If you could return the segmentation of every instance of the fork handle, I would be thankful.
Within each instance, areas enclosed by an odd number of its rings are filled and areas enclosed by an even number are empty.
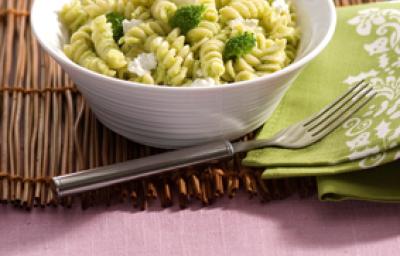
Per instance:
[[[222,142],[211,143],[199,146],[172,151],[152,156],[101,167],[79,172],[62,176],[52,178],[52,186],[57,196],[61,197],[101,188],[119,183],[128,181],[153,175],[165,173],[171,170],[177,169],[191,165],[208,162],[214,160],[221,159],[233,156],[235,152],[232,144],[228,141],[220,141]]]

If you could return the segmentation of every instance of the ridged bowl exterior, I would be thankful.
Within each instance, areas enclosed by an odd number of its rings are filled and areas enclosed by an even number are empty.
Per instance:
[[[73,80],[85,98],[98,119],[105,125],[116,132],[139,143],[161,148],[178,148],[223,139],[235,139],[261,126],[268,118],[279,102],[285,92],[304,66],[324,48],[332,36],[335,25],[336,18],[333,5],[331,0],[308,0],[294,1],[297,9],[302,33],[302,42],[298,57],[295,63],[281,71],[269,76],[251,81],[219,86],[214,88],[173,88],[142,85],[105,77],[85,69],[71,62],[62,52],[62,46],[68,38],[58,22],[56,12],[67,0],[58,1],[36,0],[32,12],[32,22],[35,33],[43,47],[57,60]],[[316,13],[311,8],[318,8],[320,12]]]

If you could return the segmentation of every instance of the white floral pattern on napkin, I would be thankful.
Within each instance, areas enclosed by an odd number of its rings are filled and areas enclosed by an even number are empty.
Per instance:
[[[351,75],[346,78],[344,82],[351,85],[361,80],[365,80],[370,82],[378,92],[377,98],[362,114],[348,120],[343,126],[347,139],[345,142],[350,152],[348,156],[349,160],[360,159],[359,164],[360,168],[368,168],[376,166],[383,162],[396,160],[400,158],[400,151],[388,153],[388,150],[398,147],[398,143],[400,136],[400,77],[398,77],[400,66],[400,10],[394,9],[386,9],[372,8],[359,11],[358,15],[348,21],[348,25],[355,26],[357,34],[363,37],[370,37],[372,41],[368,43],[364,44],[364,49],[371,58],[371,61],[376,61],[377,67],[369,70],[363,71],[356,75]],[[377,139],[382,143],[376,144]]]

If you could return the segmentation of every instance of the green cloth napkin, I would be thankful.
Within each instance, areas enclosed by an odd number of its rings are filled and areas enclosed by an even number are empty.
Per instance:
[[[267,148],[250,152],[242,163],[248,166],[266,167],[263,179],[304,176],[317,176],[320,199],[329,199],[352,198],[378,200],[387,200],[388,196],[384,196],[378,188],[374,196],[359,188],[365,184],[365,190],[369,189],[371,182],[384,190],[385,186],[390,183],[394,172],[386,172],[386,166],[380,166],[400,159],[400,2],[385,2],[337,9],[338,23],[335,36],[325,51],[305,69],[289,90],[272,116],[259,133],[258,139],[269,138],[282,129],[317,112],[357,82],[364,79],[372,84],[378,92],[378,96],[344,124],[323,140],[305,149],[296,150]],[[400,200],[400,185],[398,191],[390,200]],[[374,174],[365,176],[367,170],[373,168]],[[359,189],[354,189],[354,195],[352,183],[357,184]],[[384,171],[387,175],[380,176]]]
[[[335,201],[348,199],[367,200],[374,201],[391,202],[400,201],[400,166],[398,162],[393,162],[393,163],[360,172],[352,172],[334,175],[317,177],[318,192],[320,200]]]

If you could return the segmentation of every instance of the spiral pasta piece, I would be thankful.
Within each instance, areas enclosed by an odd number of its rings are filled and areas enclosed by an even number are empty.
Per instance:
[[[153,35],[148,37],[145,43],[145,49],[147,52],[151,52],[155,54],[158,64],[165,68],[165,72],[166,78],[165,76],[164,82],[174,86],[182,85],[185,81],[188,70],[187,68],[182,66],[183,64],[183,59],[181,56],[177,56],[176,50],[172,48],[168,42],[163,38],[157,35]]]
[[[262,62],[257,59],[259,58],[252,58],[255,57],[249,54],[238,59],[235,63],[235,69],[237,73],[236,78],[235,76],[235,81],[242,81],[249,80],[253,79],[257,77],[254,66],[258,63]]]
[[[297,23],[297,19],[298,19],[297,13],[296,13],[292,4],[292,2],[288,2],[290,17],[290,21],[289,25],[293,27],[296,27]]]
[[[286,46],[286,40],[282,39],[272,40],[268,39],[267,43],[264,49],[262,49],[262,55],[260,59],[262,63],[256,66],[256,70],[263,72],[266,74],[275,72],[285,67],[287,62],[287,58],[285,50]]]
[[[113,34],[111,24],[107,22],[105,15],[102,15],[93,20],[92,27],[92,40],[95,46],[96,51],[99,56],[112,68],[117,69],[121,68],[127,65],[127,62],[124,55],[115,42],[113,38]]]
[[[268,47],[268,44],[269,42],[266,36],[262,33],[255,33],[254,36],[255,34],[256,43],[257,47],[253,49],[253,52],[258,50],[259,49],[264,49]]]
[[[300,33],[296,27],[296,17],[295,13],[291,12],[281,12],[281,13],[273,11],[272,7],[267,6],[266,10],[263,15],[261,22],[262,25],[269,34],[271,39],[286,39],[287,43],[285,49],[286,57],[285,66],[293,62],[296,56],[299,43],[300,39]]]
[[[227,5],[228,5],[231,0],[215,0],[217,10],[218,10],[223,7]]]
[[[275,11],[274,10],[270,5],[267,5],[263,14],[262,15],[260,20],[261,24],[268,33],[271,32],[274,27],[278,25],[279,26],[287,26],[290,22],[290,17],[284,13],[279,13]]]
[[[225,43],[227,42],[232,35],[232,30],[230,28],[226,27],[225,28],[219,31],[218,34],[216,34],[213,38],[221,41]]]
[[[82,7],[81,2],[78,0],[73,0],[71,3],[64,5],[60,12],[60,20],[66,25],[70,32],[74,32],[80,27],[87,22],[88,18],[88,15]]]
[[[253,48],[250,52],[241,57],[234,60],[230,60],[225,63],[225,69],[226,71],[223,76],[223,79],[229,82],[249,80],[261,75],[262,75],[263,71],[257,71],[257,67],[263,64],[261,58],[265,55],[265,51],[261,49],[268,46],[265,37],[256,38],[257,42],[257,46]]]
[[[72,35],[70,44],[65,45],[64,50],[65,54],[73,61],[78,64],[95,72],[109,76],[114,77],[116,74],[116,72],[108,67],[106,63],[100,58],[96,56],[95,52],[92,50],[93,46],[91,40],[91,34],[92,32],[90,26],[85,25],[80,28]]]
[[[188,70],[188,76],[192,75],[194,60],[194,56],[189,45],[185,44],[185,37],[180,34],[180,29],[176,28],[170,32],[166,38],[171,47],[177,51],[177,56],[182,57],[183,59],[183,67],[186,67]]]
[[[153,20],[149,20],[131,28],[120,40],[118,44],[123,45],[123,49],[124,48],[134,45],[140,45],[144,44],[146,40],[149,36],[154,35],[164,36],[168,33],[170,29],[168,26],[164,26],[158,22]]]
[[[253,60],[254,56],[248,57],[250,56],[246,56],[239,58],[236,60],[230,60],[225,63],[225,72],[223,75],[224,80],[229,81],[227,82],[242,81],[254,79],[257,75],[254,66],[257,63],[261,64],[260,63],[262,62],[258,59],[254,59]]]
[[[285,51],[287,58],[286,62],[285,63],[286,66],[293,62],[295,60],[297,53],[298,45],[288,44],[287,45]]]
[[[132,1],[135,6],[143,6],[149,8],[153,5],[154,1],[155,0],[132,0]]]
[[[253,71],[249,71],[245,70],[244,71],[240,71],[236,76],[235,81],[237,82],[241,81],[245,81],[254,79],[258,77]]]
[[[132,59],[138,56],[139,54],[144,52],[144,47],[141,45],[134,45],[126,47],[121,47],[122,52],[124,53],[127,59]]]
[[[130,18],[133,12],[137,9],[137,5],[135,5],[133,0],[114,0],[114,11],[121,14],[126,18]]]
[[[146,84],[156,84],[155,80],[150,73],[148,74],[146,74],[142,76],[135,76],[130,78],[129,80],[135,82]]]
[[[145,41],[148,36],[156,34],[156,35],[165,36],[171,30],[170,26],[159,21],[151,20],[151,19],[144,22],[128,30],[128,32],[119,40],[119,44],[122,45],[121,49],[127,57],[134,57],[145,50],[143,50],[143,45]]]
[[[219,18],[216,4],[216,0],[199,0],[199,4],[203,4],[206,8],[205,13],[204,11],[203,17],[204,19],[213,22],[217,22]]]
[[[216,35],[217,35],[220,30],[220,25],[217,23],[204,20],[202,20],[197,27],[189,31],[186,35],[187,39],[190,43],[192,46],[192,50],[195,52],[200,49],[203,44],[208,40],[212,38]]]
[[[272,30],[270,34],[270,38],[275,39],[285,39],[289,42],[296,44],[299,39],[299,35],[297,29],[293,27],[287,26],[277,26]]]
[[[162,84],[166,83],[163,81],[165,80],[167,76],[166,69],[164,66],[160,65],[158,65],[155,71],[153,77],[154,75],[155,84]]]
[[[286,12],[279,12],[273,11],[273,7],[267,6],[265,11],[262,17],[261,22],[262,25],[265,29],[272,39],[281,39],[285,38],[288,42],[296,47],[298,42],[300,38],[298,29],[295,26],[296,23],[292,20],[297,18],[293,14]]]
[[[175,13],[177,9],[177,6],[172,2],[164,0],[155,0],[155,1],[151,7],[151,13],[152,15],[155,19],[165,23],[168,24],[168,23],[170,19]]]
[[[235,19],[239,18],[248,19],[253,19],[260,18],[263,14],[268,3],[262,0],[232,0],[228,5],[224,7],[219,10],[221,17],[222,22],[228,22]]]
[[[114,8],[114,0],[82,0],[82,4],[83,8],[89,15],[92,18],[105,14],[113,10]]]
[[[224,47],[224,43],[219,40],[214,39],[210,39],[201,46],[200,53],[200,58],[201,66],[203,74],[209,77],[213,78],[218,81],[225,71],[224,63],[223,61],[222,54]]]
[[[154,31],[158,34],[162,36],[164,36],[166,35],[172,30],[169,24],[168,23],[164,23],[159,21],[150,19],[151,20],[147,20],[147,22],[153,30]]]
[[[131,19],[143,20],[147,20],[151,18],[151,14],[149,9],[147,7],[143,6],[137,6],[131,13]]]

